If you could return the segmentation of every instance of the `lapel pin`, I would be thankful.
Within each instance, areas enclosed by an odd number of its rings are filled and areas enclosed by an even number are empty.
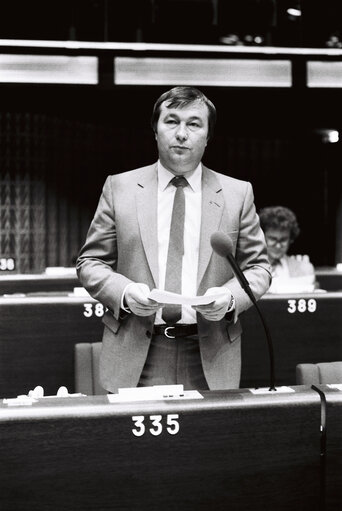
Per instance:
[[[219,204],[213,201],[210,201],[210,204],[214,204],[218,207],[221,207]]]

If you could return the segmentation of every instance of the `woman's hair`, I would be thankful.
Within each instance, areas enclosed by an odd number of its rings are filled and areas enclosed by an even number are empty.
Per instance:
[[[201,91],[196,88],[188,86],[179,86],[171,89],[160,96],[154,106],[151,120],[151,124],[154,131],[156,133],[162,103],[166,102],[166,108],[182,108],[194,102],[200,102],[206,105],[208,109],[208,140],[212,137],[216,120],[216,109],[214,105]]]
[[[261,227],[265,233],[268,229],[278,229],[284,231],[288,231],[290,236],[290,241],[291,243],[296,239],[300,232],[300,229],[295,214],[288,208],[281,206],[274,206],[270,207],[265,207],[259,211],[259,215]]]

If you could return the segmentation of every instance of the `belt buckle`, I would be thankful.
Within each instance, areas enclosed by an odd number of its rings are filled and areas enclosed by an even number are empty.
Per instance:
[[[173,326],[169,326],[165,328],[164,333],[164,334],[167,338],[172,339],[176,338],[176,336],[173,336],[168,334],[168,330],[172,328],[175,329],[175,327]]]

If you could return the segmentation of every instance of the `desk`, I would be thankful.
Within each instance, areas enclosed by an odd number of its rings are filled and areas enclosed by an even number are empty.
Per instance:
[[[108,404],[107,396],[42,400],[31,406],[7,408],[0,404],[0,464],[2,476],[0,480],[0,502],[2,511],[94,511],[110,510],[189,511],[267,511],[284,510],[318,511],[320,488],[320,399],[318,394],[308,387],[294,387],[295,393],[254,396],[248,390],[211,392],[203,392],[204,399],[153,401],[149,402]],[[141,416],[146,429],[142,436],[134,436],[132,429],[141,430],[132,417]],[[173,425],[167,431],[167,422],[175,421],[179,426],[179,430]],[[152,424],[155,415],[162,417]]]
[[[326,452],[325,461],[326,465],[325,474],[326,478],[325,483],[325,496],[326,506],[325,511],[336,511],[342,509],[342,391],[331,388],[327,385],[317,385],[317,388],[324,394],[325,404],[323,400],[323,405],[326,410]]]
[[[321,289],[324,289],[328,291],[342,291],[342,271],[338,271],[335,267],[316,267],[315,270],[316,277]]]
[[[66,292],[65,296],[55,296],[8,298],[0,297],[0,397],[14,397],[19,394],[26,393],[37,385],[42,385],[48,394],[55,394],[59,386],[66,385],[70,393],[74,391],[74,345],[79,342],[96,342],[102,339],[103,325],[101,320],[104,312],[102,305],[90,298],[68,296]],[[295,306],[291,301],[291,310],[296,307],[295,312],[288,312],[289,300],[294,300],[292,295],[267,295],[258,302],[270,327],[274,344],[277,385],[295,384],[295,368],[298,363],[342,360],[342,293],[325,293],[310,295],[297,295]],[[242,374],[241,387],[267,386],[269,382],[269,360],[266,339],[258,315],[254,309],[250,309],[241,316],[244,329],[242,348]],[[307,301],[313,298],[316,302],[316,309],[312,313],[307,309],[313,305]],[[304,298],[307,310],[302,313],[298,300]]]
[[[91,342],[100,341],[102,337],[103,326],[101,320],[103,313],[103,307],[90,297],[80,297],[68,296],[66,292],[64,296],[53,296],[9,298],[0,297],[0,397],[14,397],[20,394],[26,393],[37,385],[42,385],[48,394],[55,394],[59,386],[65,385],[71,393],[74,388],[74,345],[79,342]]]
[[[276,385],[291,385],[296,383],[295,374],[295,368],[298,363],[311,363],[335,361],[342,360],[342,293],[325,293],[302,294],[292,295],[265,295],[258,303],[269,327],[273,339],[275,364]],[[241,387],[264,386],[269,382],[269,359],[266,338],[258,315],[255,308],[251,308],[240,316],[243,325],[242,348],[242,374]]]
[[[0,275],[0,295],[8,294],[21,293],[63,291],[72,291],[74,287],[79,287],[80,285],[79,281],[76,275],[68,274],[57,275],[35,274],[8,274],[6,275]]]

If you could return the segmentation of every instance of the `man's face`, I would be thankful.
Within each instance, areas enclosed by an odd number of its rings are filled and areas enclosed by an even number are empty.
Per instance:
[[[156,130],[156,137],[159,155],[160,160],[163,166],[176,175],[183,175],[194,170],[198,165],[201,160],[207,144],[208,130],[208,116],[209,114],[207,106],[200,102],[196,101],[182,108],[167,108],[164,102],[162,104]]]

